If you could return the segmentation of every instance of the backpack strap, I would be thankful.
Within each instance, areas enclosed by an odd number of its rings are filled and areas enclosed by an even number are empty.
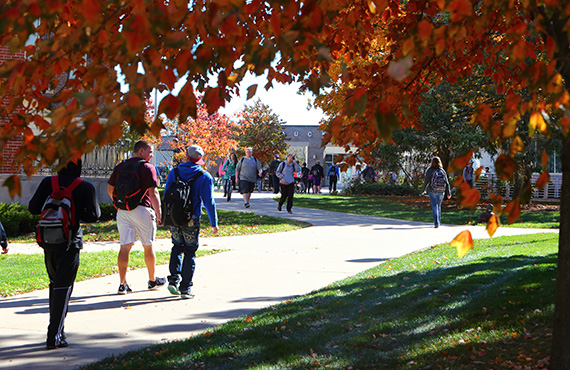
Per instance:
[[[77,177],[67,188],[68,191],[71,192],[84,180],[79,177]],[[59,189],[59,182],[58,180],[59,176],[52,176],[51,179],[52,187],[52,191],[55,191],[58,187]]]

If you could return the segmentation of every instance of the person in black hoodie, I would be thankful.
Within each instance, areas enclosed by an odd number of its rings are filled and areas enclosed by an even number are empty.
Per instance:
[[[2,252],[0,253],[4,254],[8,253],[9,247],[8,249],[8,244],[7,235],[3,226],[1,222],[0,223],[0,243],[2,250]]]
[[[72,230],[72,241],[70,247],[65,251],[58,252],[44,249],[45,263],[50,282],[49,287],[49,306],[50,316],[47,335],[46,350],[54,349],[68,346],[64,329],[64,322],[68,309],[69,302],[79,265],[79,253],[83,246],[83,234],[80,225],[80,221],[89,222],[95,222],[100,216],[100,210],[97,200],[95,188],[92,184],[83,180],[71,193],[75,207],[75,225]],[[52,177],[46,177],[41,182],[29,203],[29,209],[31,214],[41,214],[44,203],[50,196],[52,192]],[[81,159],[76,162],[70,162],[57,173],[58,185],[66,187],[81,175]]]

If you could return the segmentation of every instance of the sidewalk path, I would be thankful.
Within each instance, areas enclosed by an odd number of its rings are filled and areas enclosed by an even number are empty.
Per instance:
[[[386,260],[452,240],[466,226],[445,226],[435,229],[429,224],[376,217],[354,215],[294,207],[292,215],[277,211],[273,194],[253,193],[250,212],[295,219],[312,223],[313,227],[285,233],[201,239],[201,248],[227,249],[227,252],[197,259],[193,300],[182,300],[168,293],[166,287],[153,291],[146,290],[147,274],[145,269],[129,272],[128,278],[135,291],[131,295],[117,296],[118,279],[117,275],[76,283],[69,308],[66,324],[69,348],[45,351],[45,338],[48,320],[48,290],[43,290],[17,296],[0,299],[0,368],[27,369],[70,369],[137,348],[166,341],[187,338],[208,328],[298,295],[302,295],[374,266]],[[237,193],[229,204],[218,193],[217,208],[244,211],[243,201]],[[496,236],[557,231],[551,230],[499,228]],[[111,248],[118,251],[118,243],[88,243],[84,252]],[[488,237],[483,227],[469,227],[475,239]],[[157,276],[168,276],[168,266],[157,266]],[[38,252],[37,246],[19,248],[28,252]],[[170,241],[160,241],[161,248],[170,248]],[[133,249],[142,249],[138,243]]]

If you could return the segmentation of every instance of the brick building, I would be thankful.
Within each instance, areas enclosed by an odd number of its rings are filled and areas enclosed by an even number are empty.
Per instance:
[[[21,135],[4,143],[2,150],[2,159],[0,165],[0,174],[9,174],[13,173],[12,165],[15,155],[21,146]],[[5,61],[14,59],[23,60],[26,54],[22,51],[15,54],[10,54],[8,47],[0,46],[0,65],[2,65]],[[3,129],[11,127],[12,114],[15,112],[8,112],[8,115],[0,115],[0,125]],[[7,103],[6,99],[3,97],[1,103],[4,108]]]

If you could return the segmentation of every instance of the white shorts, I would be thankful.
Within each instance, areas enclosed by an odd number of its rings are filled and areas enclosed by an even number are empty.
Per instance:
[[[137,235],[143,245],[151,245],[155,239],[157,228],[155,211],[151,208],[140,206],[131,211],[123,210],[117,210],[117,225],[120,236],[120,245],[135,243]]]

